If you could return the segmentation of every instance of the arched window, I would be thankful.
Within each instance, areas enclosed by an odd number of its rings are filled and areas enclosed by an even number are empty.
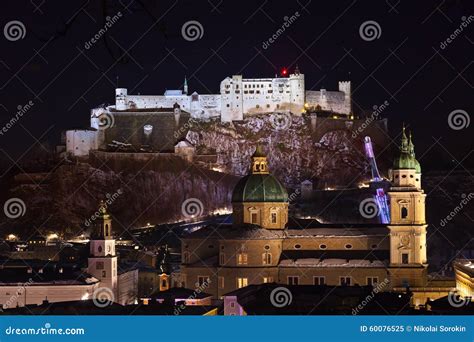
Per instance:
[[[401,207],[401,217],[402,219],[406,219],[408,216],[408,209],[405,207]]]
[[[263,265],[271,265],[272,261],[272,254],[268,252],[266,252],[262,254],[262,261]]]

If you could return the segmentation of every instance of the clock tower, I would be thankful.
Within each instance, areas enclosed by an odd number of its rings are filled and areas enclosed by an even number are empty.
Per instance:
[[[100,287],[104,287],[110,290],[113,294],[113,301],[117,300],[118,291],[117,260],[115,249],[115,241],[112,235],[112,224],[111,219],[107,211],[106,204],[101,200],[98,211],[99,214],[95,221],[95,225],[90,240],[90,255],[88,259],[88,273],[100,280]]]
[[[393,287],[416,287],[425,286],[427,269],[426,230],[427,226],[425,218],[425,201],[426,195],[421,188],[421,170],[419,162],[415,159],[414,147],[411,134],[407,137],[403,126],[401,143],[399,156],[394,160],[392,175],[392,186],[388,193],[390,205],[391,220],[388,226],[390,233],[390,265],[389,270]]]

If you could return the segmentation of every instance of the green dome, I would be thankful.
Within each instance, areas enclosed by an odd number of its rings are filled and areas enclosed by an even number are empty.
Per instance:
[[[401,152],[399,156],[394,159],[393,168],[394,170],[403,169],[415,169],[415,159],[407,153],[406,153]]]
[[[417,161],[419,160],[414,159],[415,165],[416,174],[417,173],[421,173],[421,166],[419,162]]]
[[[286,190],[277,179],[270,174],[249,174],[240,180],[235,187],[232,196],[232,202],[288,202],[288,194]]]

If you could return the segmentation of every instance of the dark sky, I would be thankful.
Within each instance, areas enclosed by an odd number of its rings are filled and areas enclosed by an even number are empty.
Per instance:
[[[381,115],[388,118],[391,134],[395,135],[404,121],[414,130],[417,153],[425,164],[433,164],[437,157],[462,163],[461,167],[472,167],[473,123],[467,128],[453,131],[448,124],[448,115],[455,110],[464,110],[469,120],[473,114],[473,70],[474,18],[443,50],[439,45],[459,28],[463,20],[473,14],[471,1],[317,1],[313,0],[283,1],[134,1],[130,0],[110,1],[16,1],[2,2],[1,29],[14,20],[20,21],[26,29],[25,38],[14,41],[7,40],[5,34],[0,36],[0,117],[2,126],[14,116],[17,106],[33,101],[35,105],[7,132],[0,136],[0,145],[4,152],[16,159],[40,140],[58,142],[61,129],[89,126],[89,109],[103,103],[113,103],[115,82],[119,76],[119,86],[128,88],[130,93],[159,94],[182,85],[184,75],[188,76],[190,91],[218,93],[220,81],[225,77],[240,73],[247,77],[271,77],[285,66],[292,70],[296,64],[305,75],[307,89],[337,89],[337,80],[351,80],[353,84],[354,110],[358,112],[388,101],[390,106]],[[193,41],[184,40],[181,31],[183,24],[192,20],[198,21],[203,27],[203,38]],[[370,19],[381,27],[380,37],[371,41],[362,40],[359,27]],[[119,12],[123,15],[100,40],[86,50],[85,45],[103,27],[107,16],[113,17]],[[265,50],[262,46],[296,11],[299,15],[280,37]]]

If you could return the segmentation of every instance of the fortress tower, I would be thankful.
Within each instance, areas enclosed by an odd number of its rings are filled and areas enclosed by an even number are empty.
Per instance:
[[[300,68],[296,67],[294,73],[289,76],[290,94],[291,112],[295,114],[301,114],[304,107],[305,101],[305,84],[304,75],[300,73],[299,69]]]
[[[351,93],[351,82],[349,81],[341,81],[339,82],[338,83],[338,87],[339,91],[344,93],[344,103],[349,113],[352,113]]]

